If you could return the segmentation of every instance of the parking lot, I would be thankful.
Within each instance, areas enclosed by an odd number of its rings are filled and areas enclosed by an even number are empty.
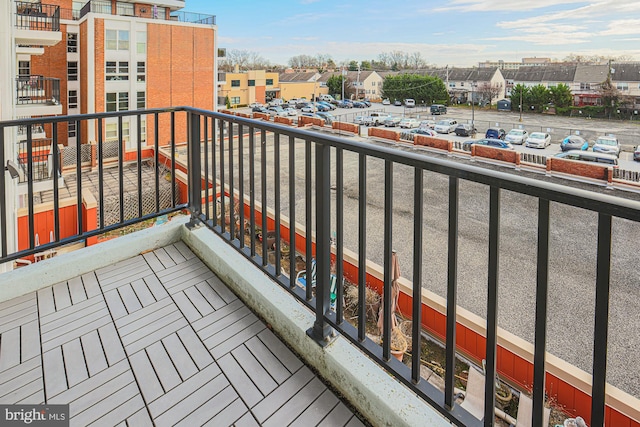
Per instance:
[[[586,371],[591,372],[595,291],[597,215],[585,210],[553,203],[551,207],[550,279],[548,327],[548,351]],[[502,195],[499,300],[499,326],[533,343],[535,305],[537,220],[537,201],[533,198],[503,191]],[[637,267],[637,243],[640,238],[640,224],[624,220],[614,219],[613,225],[608,382],[631,394],[640,397],[640,373],[630,368],[640,363],[640,338],[637,333],[640,310],[640,271]],[[488,254],[488,215],[489,189],[483,185],[462,181],[460,189],[460,204],[458,304],[481,317],[486,316],[486,297]],[[441,296],[446,297],[447,254],[448,177],[433,173],[425,173],[424,194],[423,287]],[[412,264],[413,192],[413,170],[397,166],[394,170],[394,217],[393,246],[398,252],[403,276],[411,280]],[[367,166],[367,259],[382,265],[384,194],[379,190],[384,184],[384,168],[381,162],[370,160]],[[358,207],[358,157],[345,152],[344,163],[345,248],[357,251]],[[564,180],[521,170],[521,175],[637,199],[639,195]],[[282,198],[280,202],[282,215],[289,215],[290,208],[287,195],[289,174],[283,169],[281,173]],[[304,192],[298,191],[295,209],[297,222],[304,223]],[[296,165],[304,164],[304,141],[296,141]],[[289,157],[288,147],[284,143],[281,147],[281,164],[286,165]],[[273,160],[273,145],[267,141],[267,162]],[[304,189],[304,178],[296,174],[296,188]],[[403,150],[417,150],[427,156],[440,156],[409,146]],[[464,112],[451,111],[446,117],[464,116]],[[453,162],[466,162],[470,160],[450,157]],[[268,182],[272,182],[273,172],[268,168]],[[553,146],[539,151],[551,153]]]

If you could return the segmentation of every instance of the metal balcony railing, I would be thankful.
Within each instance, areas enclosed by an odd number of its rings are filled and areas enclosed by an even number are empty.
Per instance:
[[[33,104],[59,105],[60,100],[60,79],[45,77],[37,75],[31,75],[27,76],[21,76],[16,78],[16,105]]]
[[[43,31],[60,31],[60,7],[56,5],[44,4],[40,3],[16,1],[15,26],[21,29],[27,29]]]
[[[170,19],[175,21],[191,23],[207,25],[216,25],[216,17],[213,15],[202,14],[198,13],[179,11],[173,11],[170,15]]]
[[[316,321],[309,335],[324,345],[336,330],[377,362],[456,426],[494,425],[496,381],[488,380],[485,385],[485,422],[478,420],[454,402],[458,273],[465,259],[458,259],[458,241],[465,228],[459,219],[465,201],[461,197],[461,182],[469,183],[486,206],[487,216],[473,221],[487,225],[487,259],[481,263],[486,272],[486,338],[480,346],[486,348],[485,378],[495,378],[497,357],[500,245],[521,229],[505,231],[500,214],[509,206],[501,200],[514,195],[531,201],[537,245],[530,258],[535,265],[535,316],[532,394],[533,405],[532,426],[542,426],[545,398],[548,301],[549,293],[551,206],[586,210],[581,227],[594,231],[594,282],[595,308],[593,312],[594,337],[589,344],[593,353],[590,425],[604,425],[609,323],[610,276],[612,269],[612,223],[640,223],[640,202],[442,159],[260,121],[186,107],[0,122],[0,147],[5,147],[4,130],[10,127],[52,124],[54,169],[58,170],[57,127],[72,120],[78,129],[96,129],[96,135],[77,135],[79,145],[84,137],[96,141],[98,154],[103,152],[105,121],[116,122],[121,136],[123,120],[137,121],[145,114],[154,134],[146,139],[154,149],[155,185],[157,195],[160,180],[166,179],[165,166],[175,189],[177,153],[187,158],[188,202],[184,203],[161,209],[157,201],[154,209],[142,211],[142,193],[138,193],[139,210],[133,218],[124,217],[122,171],[124,162],[123,139],[119,137],[118,167],[120,172],[120,219],[110,226],[101,221],[96,230],[83,231],[82,188],[82,162],[79,153],[76,162],[77,233],[61,239],[59,215],[54,214],[54,242],[35,248],[32,171],[28,172],[29,246],[24,250],[10,252],[7,239],[6,174],[0,174],[0,264],[68,243],[75,242],[180,209],[190,210],[192,223],[206,226],[225,240],[316,314]],[[391,336],[392,245],[406,246],[412,266],[413,319],[422,319],[421,296],[425,262],[441,265],[446,272],[446,354],[444,393],[420,376],[420,351],[413,351],[410,368],[392,359],[389,339],[385,338],[380,346],[365,336],[367,269],[358,269],[357,327],[344,320],[343,287],[337,288],[335,313],[331,308],[330,277],[333,263],[338,283],[344,275],[344,247],[349,243],[357,247],[357,265],[365,266],[373,246],[383,254],[383,337]],[[440,215],[445,238],[433,246],[439,255],[425,257],[422,244],[432,231],[428,226],[429,192],[437,176],[449,197]],[[307,271],[312,271],[312,258],[316,261],[317,276],[315,294],[310,286],[303,290],[283,267],[283,257],[296,266],[296,250],[284,255],[281,239],[295,243],[298,232],[306,236],[304,253]],[[159,158],[160,127],[171,129],[162,141],[169,141],[167,161]],[[411,334],[414,349],[419,348],[422,339],[419,321],[414,321]],[[410,206],[394,207],[395,191],[404,191]],[[104,200],[102,160],[98,158],[100,185],[96,200]],[[266,231],[271,223],[273,238],[257,239],[258,229]],[[285,234],[282,230],[282,212],[288,212],[290,226]],[[33,147],[27,144],[27,169],[33,161]],[[142,163],[142,146],[137,145],[138,172]],[[345,202],[355,205],[356,212],[345,213]],[[395,237],[401,231],[411,237],[402,242]],[[393,184],[399,172],[410,179]],[[235,209],[235,200],[242,201],[248,209]],[[186,141],[186,148],[176,148],[178,141]],[[57,194],[53,200],[54,212],[58,212]],[[272,210],[271,219],[258,213]],[[0,150],[0,164],[5,164],[4,152]],[[138,173],[138,188],[142,188],[142,176]],[[378,238],[367,242],[373,232]],[[275,257],[259,256],[271,252]]]
[[[54,169],[53,154],[55,150],[52,144],[52,138],[45,138],[29,142],[29,140],[18,143],[18,164],[21,168],[23,173],[20,175],[19,182],[23,183],[28,181],[28,177],[31,176],[33,182],[38,182],[51,179]],[[29,154],[29,147],[31,147],[31,151]],[[30,132],[27,137],[30,138]]]

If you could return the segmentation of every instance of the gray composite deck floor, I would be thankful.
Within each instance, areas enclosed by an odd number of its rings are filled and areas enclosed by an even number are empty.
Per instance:
[[[305,366],[183,243],[179,242],[30,294],[0,303],[0,404],[27,403],[70,404],[71,425],[140,426],[150,425],[275,426],[354,426],[362,424],[352,411]]]

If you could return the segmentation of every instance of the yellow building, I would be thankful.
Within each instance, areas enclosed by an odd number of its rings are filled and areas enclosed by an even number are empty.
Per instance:
[[[280,92],[281,98],[286,101],[294,98],[299,99],[303,98],[311,100],[315,96],[328,93],[328,88],[320,84],[318,80],[321,76],[318,72],[295,72],[293,73],[283,73],[279,75]]]
[[[256,102],[265,104],[269,99],[280,97],[279,74],[274,72],[267,72],[264,70],[250,70],[250,71],[234,73],[226,73],[226,83],[220,88],[220,96],[224,98],[228,97],[231,106],[243,106]]]

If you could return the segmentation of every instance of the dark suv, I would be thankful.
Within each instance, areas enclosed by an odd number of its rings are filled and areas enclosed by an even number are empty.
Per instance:
[[[504,129],[500,128],[490,128],[486,131],[485,138],[495,139],[499,139],[504,140],[506,135],[506,131]]]
[[[447,107],[443,105],[439,104],[435,104],[430,106],[430,111],[432,115],[436,115],[445,114],[447,113]]]

